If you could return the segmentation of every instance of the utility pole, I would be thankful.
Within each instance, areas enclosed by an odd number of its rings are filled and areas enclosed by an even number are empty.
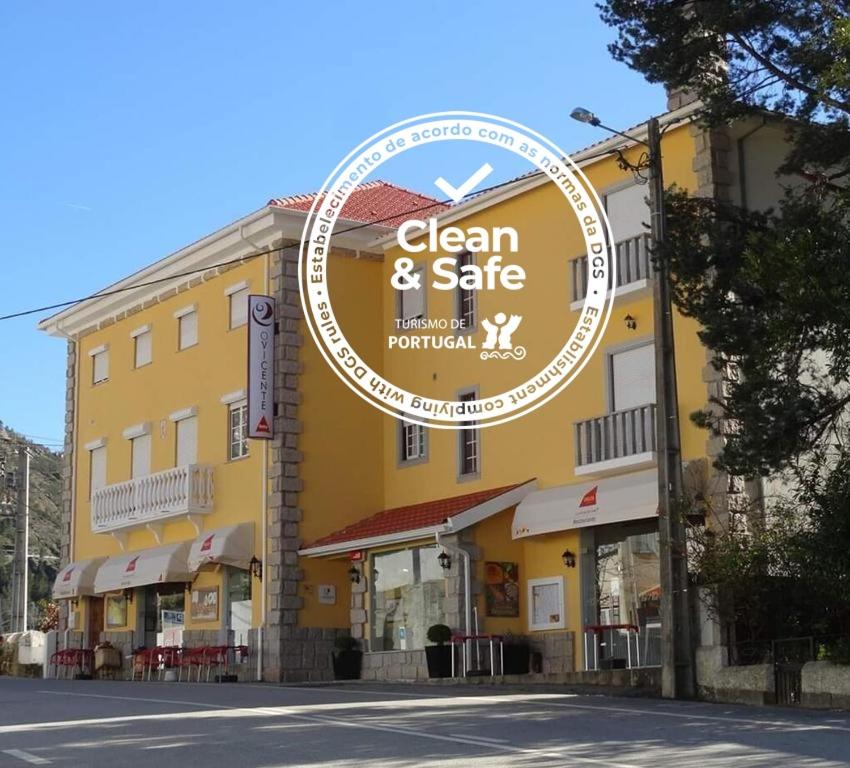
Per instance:
[[[695,694],[695,679],[691,641],[686,536],[682,510],[678,504],[683,497],[683,483],[672,304],[668,269],[663,260],[656,259],[653,290],[656,388],[656,439],[658,462],[658,482],[662,644],[662,695],[666,698],[692,698]],[[647,142],[649,153],[649,182],[652,248],[655,253],[665,241],[666,223],[660,130],[657,118],[651,118],[647,124]]]
[[[691,640],[686,538],[683,511],[679,505],[683,497],[683,483],[672,303],[668,268],[663,261],[656,259],[653,286],[654,335],[656,390],[656,441],[658,461],[658,509],[659,525],[662,645],[662,695],[666,698],[691,698],[695,696],[695,673]],[[637,173],[648,169],[652,250],[656,254],[665,240],[666,224],[660,126],[656,117],[648,120],[646,141],[604,125],[594,112],[578,106],[571,113],[572,119],[598,127],[647,147],[648,160],[630,164],[620,152],[620,165]]]
[[[15,521],[15,543],[12,578],[12,630],[20,632],[27,631],[29,594],[28,573],[29,515],[29,481],[30,453],[26,445],[20,444],[18,448],[18,468],[16,474],[16,487],[17,497]]]

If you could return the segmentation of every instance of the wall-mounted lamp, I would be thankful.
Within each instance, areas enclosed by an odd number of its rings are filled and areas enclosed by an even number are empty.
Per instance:
[[[134,590],[129,588],[124,589],[123,594],[124,599],[129,603],[133,603],[134,599]]]
[[[451,570],[451,557],[446,551],[442,551],[438,556],[438,562],[441,568],[445,571]]]
[[[361,580],[361,574],[359,569],[353,564],[348,571],[348,575],[351,583],[355,584],[359,584]]]
[[[627,329],[632,330],[636,330],[637,326],[637,321],[634,317],[629,314],[627,314],[624,319],[625,324]]]
[[[263,573],[263,566],[262,561],[255,556],[253,556],[249,562],[249,571],[252,576],[262,581]]]
[[[562,557],[564,564],[567,568],[572,568],[576,567],[576,556],[573,552],[569,550],[565,550],[562,555]]]

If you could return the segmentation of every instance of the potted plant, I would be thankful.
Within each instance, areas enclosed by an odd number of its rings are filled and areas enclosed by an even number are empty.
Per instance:
[[[362,653],[357,640],[350,636],[341,636],[336,638],[335,643],[336,652],[332,654],[332,660],[334,679],[339,680],[350,680],[359,679],[361,675],[362,659]]]
[[[452,657],[453,647],[445,644],[451,640],[452,634],[451,628],[444,624],[434,624],[427,631],[427,639],[434,644],[425,647],[429,678],[445,678],[451,676]]]

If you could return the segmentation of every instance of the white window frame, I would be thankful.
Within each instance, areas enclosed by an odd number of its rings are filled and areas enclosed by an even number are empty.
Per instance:
[[[174,316],[177,321],[177,347],[178,351],[190,348],[198,344],[199,336],[198,320],[197,305],[193,305],[183,308],[175,312]],[[194,340],[189,343],[184,344],[183,340],[184,334],[184,324],[188,322],[188,318],[192,318],[194,325]]]
[[[134,368],[140,368],[152,363],[152,330],[150,325],[146,325],[132,331],[130,335],[133,340],[134,347],[133,354]],[[144,351],[144,344],[147,343],[147,359],[140,360],[140,351]]]
[[[248,318],[248,297],[250,293],[250,287],[248,281],[241,281],[241,282],[230,286],[223,291],[228,299],[228,323],[231,330],[247,324]],[[234,315],[236,307],[235,301],[241,301],[244,297],[244,314]]]
[[[464,321],[468,313],[472,319],[470,324],[458,329],[458,333],[462,334],[476,331],[478,324],[478,298],[476,289],[462,289],[459,284],[455,291],[456,316],[459,321]],[[465,251],[457,256],[457,277],[461,278],[461,266],[475,265],[476,261],[475,252]]]
[[[564,576],[553,576],[544,578],[528,579],[527,584],[528,625],[529,631],[540,631],[558,629],[564,629],[566,625],[565,613],[567,608],[565,599]],[[535,587],[550,587],[555,586],[558,591],[558,601],[560,608],[558,620],[538,623],[534,621],[535,608],[534,599]]]
[[[106,439],[101,439],[85,445],[89,455],[89,500],[91,500],[95,491],[99,490],[107,485],[108,457],[106,446]],[[102,484],[95,487],[94,480],[94,475],[95,455],[102,456],[103,460]]]
[[[617,407],[615,395],[615,379],[614,360],[617,355],[645,347],[651,347],[654,356],[654,339],[651,335],[634,341],[612,347],[605,350],[605,374],[607,379],[606,386],[606,407],[609,414],[622,409]],[[653,391],[651,400],[649,402],[633,406],[650,405],[656,403],[655,391]]]
[[[476,420],[462,423],[466,428],[457,430],[457,478],[459,482],[481,478],[481,431]],[[465,471],[466,458],[465,449],[467,444],[475,444],[475,468],[469,472]],[[473,401],[479,399],[479,391],[477,386],[458,391],[457,400],[461,401],[470,396]],[[472,440],[467,439],[467,433],[475,433]]]
[[[197,416],[197,409],[193,407],[170,415],[170,420],[174,422],[175,427],[174,440],[174,467],[198,464],[198,434],[199,422]],[[195,431],[194,438],[194,460],[185,464],[180,464],[179,459],[181,425],[184,429],[188,421],[193,421]]]
[[[227,416],[227,432],[228,446],[227,453],[228,461],[236,461],[247,457],[250,454],[247,434],[248,428],[247,400],[240,400],[228,403]],[[234,431],[233,414],[237,412],[241,413],[241,422],[242,438],[238,440],[234,440]],[[238,443],[240,447],[235,455],[234,448]]]
[[[410,289],[406,290],[396,289],[396,319],[400,321],[427,319],[427,269],[424,263],[414,265],[412,272],[413,275],[419,275],[419,281],[421,294],[422,306],[421,314],[414,316],[406,317],[404,314],[405,303],[404,298]]]
[[[88,353],[92,362],[92,376],[91,380],[93,385],[101,384],[109,380],[109,346],[105,344],[91,349]],[[103,360],[103,375],[98,379],[98,362]]]
[[[427,428],[420,423],[399,419],[397,435],[398,445],[398,466],[408,466],[426,462],[428,458],[428,443]],[[413,446],[414,440],[417,445],[415,451],[408,452],[408,448]]]

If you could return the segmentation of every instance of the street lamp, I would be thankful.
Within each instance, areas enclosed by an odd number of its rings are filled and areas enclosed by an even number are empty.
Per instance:
[[[682,496],[683,487],[672,307],[669,274],[665,261],[657,255],[654,261],[653,299],[656,388],[656,435],[658,459],[658,505],[661,558],[660,562],[662,637],[662,695],[668,698],[692,697],[696,694],[689,623],[688,580],[684,523],[677,505]],[[657,254],[665,239],[666,221],[662,167],[661,136],[658,119],[654,117],[648,119],[646,141],[607,126],[590,110],[579,107],[571,111],[571,117],[643,145],[647,148],[647,157],[636,165],[629,164],[620,153],[620,165],[637,173],[648,168],[652,253]]]

